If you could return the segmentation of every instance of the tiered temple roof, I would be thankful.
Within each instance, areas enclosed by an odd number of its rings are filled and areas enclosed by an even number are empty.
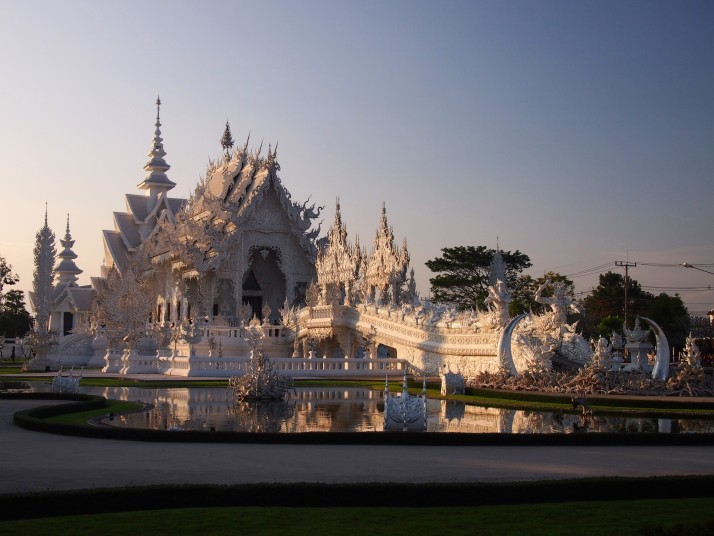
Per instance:
[[[137,187],[146,191],[145,195],[127,194],[125,199],[127,212],[114,212],[114,230],[103,230],[105,257],[102,276],[106,276],[109,269],[114,266],[121,271],[126,264],[129,253],[139,247],[154,231],[160,221],[165,218],[174,223],[176,214],[187,200],[178,198],[169,198],[168,193],[175,185],[165,173],[171,168],[164,158],[166,154],[161,136],[160,110],[161,100],[156,99],[157,111],[154,136],[148,155],[150,159],[144,167],[148,175]]]

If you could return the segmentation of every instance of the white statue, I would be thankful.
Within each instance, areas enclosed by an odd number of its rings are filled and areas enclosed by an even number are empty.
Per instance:
[[[574,304],[575,299],[567,295],[567,290],[565,284],[560,281],[553,282],[549,279],[536,290],[535,297],[535,301],[542,304],[546,304],[550,306],[555,323],[560,326],[566,325],[568,308],[578,312]],[[542,296],[543,291],[549,286],[553,286],[553,297],[546,297]]]
[[[510,293],[508,293],[505,283],[499,279],[492,285],[488,287],[488,296],[484,301],[497,323],[499,327],[505,326],[508,322],[510,318],[509,309],[509,304],[512,300]]]
[[[605,337],[601,336],[596,343],[594,353],[592,358],[594,362],[600,365],[605,366],[609,365],[612,360],[612,346],[610,345]]]

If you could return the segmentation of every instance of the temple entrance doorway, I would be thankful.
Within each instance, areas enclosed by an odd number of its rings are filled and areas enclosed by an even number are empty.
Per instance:
[[[73,319],[74,315],[70,312],[63,312],[63,327],[62,331],[64,336],[69,335],[73,327]]]
[[[242,303],[251,305],[252,314],[264,321],[262,308],[266,305],[271,309],[269,322],[276,323],[280,321],[280,316],[279,312],[286,298],[286,279],[280,267],[281,260],[280,249],[266,246],[253,246],[250,251],[250,267],[244,276],[242,288]]]

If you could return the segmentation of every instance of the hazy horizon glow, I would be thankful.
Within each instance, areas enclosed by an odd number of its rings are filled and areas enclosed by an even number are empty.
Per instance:
[[[251,134],[251,146],[279,142],[280,176],[294,198],[325,204],[323,234],[332,222],[338,195],[350,237],[370,248],[384,200],[398,243],[406,236],[420,292],[428,294],[430,272],[423,264],[449,245],[484,245],[525,252],[532,258],[534,277],[551,270],[570,275],[620,259],[667,266],[640,265],[629,273],[646,288],[680,294],[694,315],[714,308],[713,275],[677,266],[681,263],[714,264],[712,200],[714,196],[714,3],[703,1],[508,2],[456,1],[439,4],[417,0],[377,2],[143,2],[101,3],[88,1],[5,3],[0,28],[0,44],[6,52],[0,103],[0,172],[5,200],[0,215],[0,252],[21,276],[20,291],[31,289],[34,236],[43,223],[45,200],[49,205],[49,222],[59,240],[69,212],[82,285],[99,272],[103,254],[101,230],[113,228],[112,212],[124,210],[124,193],[137,193],[153,131],[156,94],[162,95],[162,130],[175,197],[187,197],[206,168],[207,159],[220,156],[219,141],[227,118],[237,144]],[[597,286],[597,273],[574,278],[579,292]]]

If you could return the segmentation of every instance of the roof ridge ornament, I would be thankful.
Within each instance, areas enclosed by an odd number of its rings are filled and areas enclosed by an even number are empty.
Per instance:
[[[227,156],[231,153],[230,152],[234,145],[234,143],[228,119],[226,121],[224,132],[220,141],[221,145]]]

